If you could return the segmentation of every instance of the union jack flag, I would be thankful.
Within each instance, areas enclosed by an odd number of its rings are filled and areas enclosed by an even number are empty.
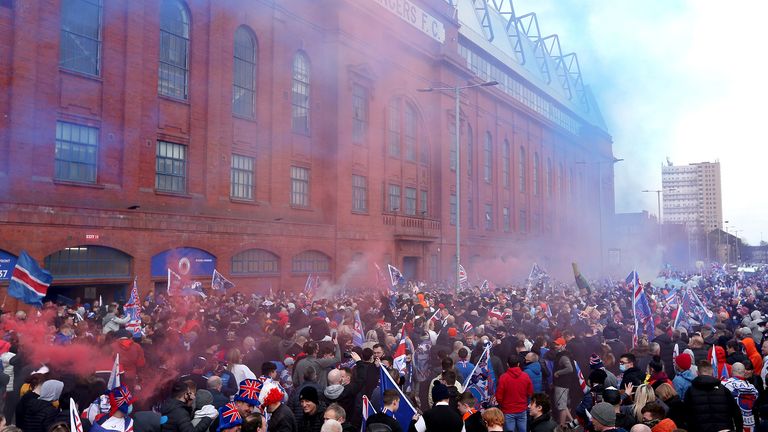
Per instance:
[[[459,282],[463,284],[467,282],[468,280],[467,272],[461,264],[459,264],[459,272],[458,270],[459,278]]]
[[[588,393],[590,391],[587,385],[586,381],[582,372],[578,364],[578,362],[574,361],[574,363],[577,374],[579,385],[581,389],[584,394]]]
[[[220,422],[223,424],[230,425],[239,421],[242,422],[241,416],[237,408],[234,403],[230,402],[225,405],[222,409]]]
[[[135,401],[130,391],[124,386],[120,386],[112,390],[109,395],[110,400],[113,406],[119,409],[124,405],[130,405]]]
[[[635,319],[635,333],[633,338],[633,342],[643,334],[647,335],[649,340],[654,339],[654,330],[655,328],[649,302],[641,284],[640,283],[637,271],[632,271],[626,278],[627,285],[633,285],[633,308]]]
[[[357,346],[362,346],[364,342],[363,330],[362,323],[360,317],[359,311],[355,311],[354,319],[353,340],[353,344]]]
[[[473,329],[473,325],[468,321],[465,321],[462,328],[463,333],[465,334],[469,332]]]
[[[140,332],[142,323],[140,313],[141,315],[141,308],[140,299],[138,294],[137,279],[135,276],[129,300],[124,306],[124,311],[130,318],[129,322],[126,324],[125,328],[132,333],[136,334]]]
[[[366,428],[366,424],[368,419],[370,415],[378,413],[377,412],[370,402],[370,401],[366,395],[363,395],[362,400],[362,414],[363,420],[361,430],[361,432],[364,432]]]
[[[258,401],[259,396],[262,389],[262,382],[258,380],[250,379],[245,379],[240,383],[239,387],[239,391],[237,396],[245,400],[253,400]]]
[[[491,318],[496,318],[500,320],[504,320],[506,317],[506,313],[501,311],[496,307],[494,307],[488,312],[488,316]]]

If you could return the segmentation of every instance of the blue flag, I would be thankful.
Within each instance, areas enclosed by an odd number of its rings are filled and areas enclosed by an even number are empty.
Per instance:
[[[214,269],[212,277],[211,286],[213,290],[226,290],[235,287],[235,284],[224,277],[221,273]]]
[[[40,267],[34,259],[28,255],[26,251],[22,251],[19,256],[14,269],[12,275],[8,288],[8,294],[15,298],[20,300],[27,304],[42,306],[42,300],[47,293],[47,289],[52,282],[53,278],[50,273]]]
[[[142,324],[141,317],[141,305],[137,285],[137,278],[135,278],[133,284],[129,301],[124,306],[125,314],[131,318],[125,326],[126,329],[135,335],[137,334],[141,334],[141,328]]]
[[[355,313],[354,318],[353,339],[353,344],[359,347],[363,345],[364,343],[363,326],[360,317],[359,311],[356,310]]]
[[[386,390],[396,389],[400,395],[400,404],[394,418],[400,423],[402,430],[407,431],[410,425],[412,419],[416,412],[415,408],[397,385],[392,379],[390,375],[382,365],[380,368],[380,386],[382,398],[383,401],[383,395]]]
[[[489,362],[490,352],[490,344],[488,344],[478,360],[475,367],[467,378],[464,384],[465,391],[470,391],[478,402],[481,407],[487,407],[493,405],[495,400],[496,380],[493,370]]]
[[[362,421],[361,432],[365,432],[366,426],[367,421],[370,416],[377,413],[366,395],[362,395]]]

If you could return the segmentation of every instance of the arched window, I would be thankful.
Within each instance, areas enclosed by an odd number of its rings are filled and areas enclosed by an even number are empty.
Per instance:
[[[552,163],[551,158],[547,158],[546,175],[546,184],[547,194],[550,199],[553,195],[553,180]]]
[[[526,167],[527,167],[526,154],[525,148],[521,146],[519,150],[519,170],[518,168],[519,174],[519,191],[523,193],[527,192],[526,176],[527,178]]]
[[[330,272],[330,257],[319,251],[310,250],[302,252],[294,256],[292,260],[292,272],[297,273],[326,273]]]
[[[160,12],[160,50],[158,84],[158,91],[160,95],[186,100],[188,96],[190,24],[189,13],[185,5],[180,0],[162,0]]]
[[[502,165],[503,187],[510,187],[510,161],[511,157],[510,150],[511,152],[509,141],[505,139],[503,144],[502,159]]]
[[[292,130],[298,133],[309,134],[310,122],[310,64],[306,54],[300,51],[294,56],[293,65],[292,92]]]
[[[119,250],[104,246],[82,245],[80,246],[68,247],[48,255],[44,260],[45,268],[57,279],[85,279],[108,278],[126,278],[131,276],[131,256]]]
[[[60,60],[60,66],[65,69],[92,75],[100,75],[100,55],[102,39],[102,0],[68,0],[61,2]]]
[[[252,31],[245,26],[240,26],[236,31],[234,37],[233,92],[232,110],[234,114],[246,117],[253,118],[255,114],[254,106],[255,102],[256,62],[256,40]]]
[[[415,106],[400,97],[395,97],[390,100],[387,112],[387,131],[388,153],[390,156],[399,158],[403,156],[405,160],[416,162],[418,153],[417,144],[419,140],[420,129],[418,113]]]
[[[250,249],[240,252],[232,257],[232,274],[240,274],[244,275],[251,274],[275,274],[279,273],[279,257],[269,251],[261,249]]]
[[[492,168],[493,146],[492,135],[488,130],[485,135],[483,166],[483,177],[486,183],[490,183],[492,178]]]
[[[539,181],[539,176],[540,166],[539,155],[535,151],[533,159],[533,177],[532,181],[533,185],[533,191],[534,195],[538,196],[540,192]]]

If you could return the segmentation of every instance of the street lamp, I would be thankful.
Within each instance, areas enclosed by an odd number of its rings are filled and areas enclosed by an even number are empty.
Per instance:
[[[470,85],[450,87],[432,87],[417,89],[420,92],[453,91],[455,100],[455,128],[456,174],[455,185],[456,191],[456,280],[456,291],[460,291],[460,219],[460,153],[460,90],[478,87],[488,87],[500,84],[494,80]]]
[[[663,223],[661,209],[661,195],[665,189],[661,189],[651,190],[642,190],[642,192],[647,193],[657,193],[657,213],[659,228],[659,245],[663,244],[662,243],[663,237]],[[672,191],[676,190],[676,188],[666,188],[667,191]]]

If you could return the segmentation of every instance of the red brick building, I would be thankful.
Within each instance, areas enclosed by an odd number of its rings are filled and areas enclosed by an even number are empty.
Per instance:
[[[154,0],[123,2],[96,0],[1,0],[0,13],[0,249],[8,261],[24,249],[54,273],[55,293],[92,298],[127,286],[136,275],[142,289],[165,286],[168,268],[206,281],[214,267],[243,289],[300,289],[310,272],[330,281],[355,285],[373,276],[371,263],[398,265],[408,276],[431,280],[452,278],[455,256],[455,101],[452,91],[418,92],[422,88],[464,86],[495,79],[499,85],[462,90],[460,99],[461,257],[472,278],[485,270],[500,281],[518,263],[546,258],[541,243],[563,252],[576,244],[584,267],[595,263],[601,247],[596,222],[613,213],[612,142],[573,56],[562,55],[557,38],[541,38],[535,15],[520,16],[469,0],[234,0]]]

